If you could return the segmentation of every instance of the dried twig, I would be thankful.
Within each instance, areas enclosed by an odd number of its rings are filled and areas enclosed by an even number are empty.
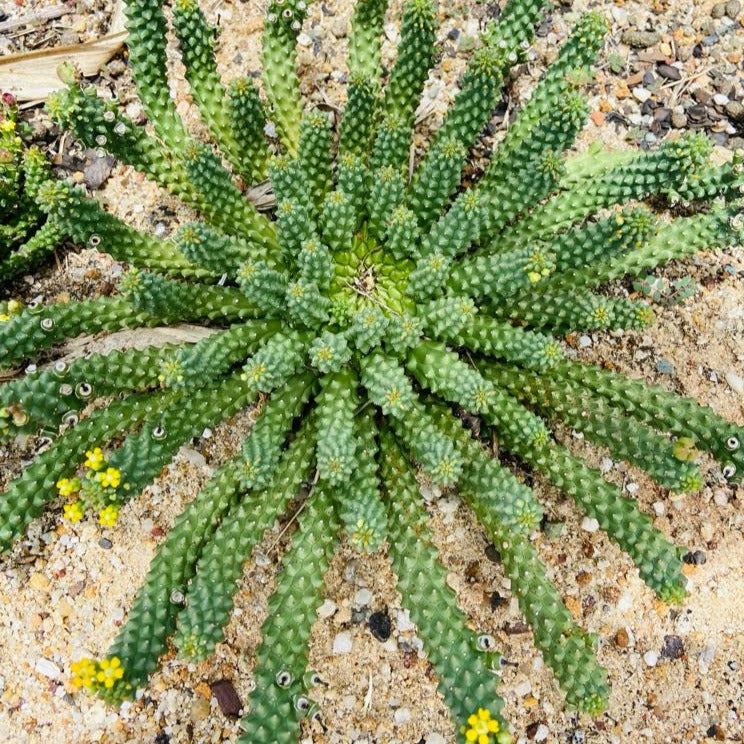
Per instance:
[[[69,7],[62,5],[45,8],[42,8],[31,13],[11,18],[0,23],[0,33],[8,32],[20,27],[36,25],[46,21],[55,19],[72,12]]]

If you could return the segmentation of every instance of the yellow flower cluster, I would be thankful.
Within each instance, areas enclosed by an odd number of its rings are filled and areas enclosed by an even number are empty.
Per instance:
[[[120,484],[121,478],[121,473],[117,468],[109,467],[106,470],[97,474],[96,478],[103,487],[117,488]]]
[[[77,478],[60,478],[56,484],[59,495],[65,497],[78,497],[75,501],[69,503],[64,506],[64,517],[72,522],[78,522],[83,518],[85,511],[91,508],[99,510],[99,523],[109,528],[116,523],[120,508],[114,492],[121,484],[121,470],[108,465],[103,450],[99,447],[95,447],[85,452],[84,467],[89,471],[83,482]]]
[[[71,681],[74,686],[79,689],[83,688],[90,689],[100,688],[111,689],[117,681],[123,678],[124,670],[118,657],[98,661],[86,657],[71,664]]]
[[[86,459],[83,466],[95,471],[99,471],[103,467],[104,461],[104,456],[101,448],[97,447],[91,450],[86,451]]]
[[[81,482],[76,478],[63,478],[58,480],[56,484],[57,489],[60,496],[67,497],[71,496],[79,492],[81,488]]]
[[[84,512],[81,501],[77,501],[71,503],[65,504],[63,508],[64,512],[64,517],[69,521],[75,523],[79,522],[83,518]]]
[[[102,526],[111,527],[115,525],[119,514],[119,507],[115,505],[109,505],[99,512],[99,522]]]
[[[500,727],[499,722],[491,717],[490,711],[484,708],[479,708],[477,712],[473,714],[469,717],[467,722],[469,727],[465,731],[465,738],[467,742],[474,742],[477,744],[492,744],[491,734],[495,734],[499,732]]]

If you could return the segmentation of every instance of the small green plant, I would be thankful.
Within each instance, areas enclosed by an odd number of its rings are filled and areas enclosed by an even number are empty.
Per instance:
[[[122,507],[156,477],[184,442],[245,407],[259,404],[260,412],[238,455],[222,466],[181,515],[161,545],[117,639],[102,660],[82,659],[72,665],[74,682],[116,702],[144,686],[170,642],[187,658],[202,659],[221,642],[242,568],[267,529],[283,515],[303,483],[312,483],[269,605],[241,742],[296,742],[302,717],[316,715],[307,647],[329,560],[340,538],[365,551],[386,550],[462,741],[489,744],[511,741],[496,688],[499,660],[491,637],[473,632],[450,589],[429,533],[416,475],[457,491],[496,545],[522,611],[569,704],[597,715],[607,704],[608,680],[593,651],[595,639],[579,628],[553,586],[531,540],[544,514],[535,493],[488,452],[460,414],[474,413],[505,450],[561,489],[633,559],[643,580],[666,602],[680,602],[686,593],[680,555],[637,504],[554,438],[549,424],[564,424],[644,470],[670,491],[694,491],[702,485],[696,452],[712,453],[727,480],[742,472],[741,429],[690,400],[572,359],[560,340],[569,331],[645,327],[653,318],[648,304],[597,292],[600,285],[712,246],[731,246],[741,239],[741,163],[712,167],[708,140],[700,134],[666,142],[653,152],[567,154],[588,113],[578,88],[602,46],[606,23],[594,13],[583,17],[471,188],[460,181],[470,151],[497,106],[506,74],[524,55],[547,1],[512,0],[480,38],[451,109],[408,177],[415,110],[434,59],[438,14],[433,0],[408,0],[404,6],[397,58],[383,86],[379,50],[386,0],[357,2],[350,42],[348,100],[336,134],[326,113],[302,106],[294,45],[307,10],[303,0],[270,0],[263,33],[263,99],[250,77],[222,87],[214,56],[215,35],[194,0],[176,0],[172,20],[194,100],[219,150],[190,136],[177,113],[166,78],[166,21],[160,1],[132,0],[127,6],[131,66],[153,133],[137,126],[93,91],[74,84],[49,102],[51,116],[88,146],[106,149],[195,207],[204,219],[183,226],[168,240],[132,229],[68,182],[46,182],[37,191],[38,202],[65,233],[133,266],[114,297],[18,309],[0,327],[4,366],[18,365],[79,334],[188,321],[213,331],[198,343],[119,351],[37,369],[0,387],[4,435],[42,429],[62,434],[13,482],[0,502],[0,545],[6,549],[59,493],[73,522],[92,510],[107,528]],[[240,189],[269,176],[277,203],[272,216],[258,212]],[[684,200],[690,216],[663,220],[641,203],[653,196],[655,204]],[[275,125],[279,143],[265,139],[267,118]]]
[[[23,136],[28,136],[27,126],[18,120],[18,108],[14,99],[10,94],[5,93],[0,100],[0,285],[5,283],[31,270],[44,260],[61,242],[63,236],[55,224],[48,219],[35,200],[35,192],[43,183],[52,178],[42,153],[35,147],[25,149]]]

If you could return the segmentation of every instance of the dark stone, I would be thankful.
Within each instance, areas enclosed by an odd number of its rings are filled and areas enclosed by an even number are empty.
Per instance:
[[[490,601],[490,606],[492,610],[496,610],[508,605],[508,600],[496,591],[491,594]]]
[[[238,717],[242,709],[242,704],[231,681],[224,679],[215,682],[210,685],[213,696],[215,697],[223,714],[230,717]]]
[[[530,632],[530,627],[525,623],[520,621],[513,623],[505,623],[503,627],[503,631],[508,635],[513,635],[522,634]]]
[[[111,540],[105,537],[100,539],[98,543],[101,548],[106,549],[111,549],[113,544]]]
[[[169,744],[170,738],[168,734],[162,731],[157,734],[153,744]]]
[[[655,83],[656,79],[655,75],[649,69],[643,76],[643,85],[648,87],[653,85]]]
[[[530,724],[526,727],[525,732],[527,738],[531,740],[534,739],[540,726],[543,722],[541,721],[537,721]]]
[[[690,107],[687,111],[688,120],[699,123],[705,121],[707,118],[707,112],[704,106],[700,105]]]
[[[685,654],[685,650],[683,641],[679,636],[673,635],[664,635],[664,643],[661,650],[661,657],[676,660],[682,658]]]
[[[705,553],[701,550],[696,550],[693,552],[689,552],[683,556],[683,561],[688,564],[693,565],[702,565],[706,563],[707,559]]]
[[[671,108],[660,106],[654,110],[653,116],[655,121],[659,122],[663,122],[667,121],[671,118],[672,112]]]
[[[663,77],[668,80],[677,81],[681,79],[681,72],[679,68],[675,66],[667,64],[661,64],[657,66],[657,72]]]
[[[724,732],[721,727],[717,724],[712,724],[707,730],[705,735],[709,737],[719,741],[724,741],[726,737]]]
[[[447,38],[454,41],[457,41],[460,36],[460,30],[456,28],[452,28],[449,32],[448,31]]]
[[[489,543],[485,549],[485,554],[488,559],[494,563],[498,564],[501,563],[501,555],[493,543]]]
[[[379,642],[385,642],[390,637],[392,624],[387,609],[378,611],[370,615],[368,622],[371,633]]]

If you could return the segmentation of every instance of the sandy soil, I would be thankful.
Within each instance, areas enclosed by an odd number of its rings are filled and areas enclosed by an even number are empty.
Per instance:
[[[744,741],[744,513],[741,492],[724,483],[716,466],[705,464],[705,486],[699,494],[675,500],[634,469],[615,462],[609,475],[656,515],[655,524],[678,543],[706,552],[706,564],[687,567],[691,595],[681,608],[664,605],[641,583],[629,560],[601,534],[582,529],[579,513],[555,490],[538,480],[536,488],[551,520],[565,523],[559,538],[538,534],[534,539],[572,613],[599,638],[599,660],[608,668],[613,690],[608,712],[596,719],[565,710],[560,693],[527,634],[509,632],[521,618],[500,567],[487,559],[485,534],[452,494],[430,501],[431,522],[452,586],[475,628],[494,634],[508,661],[500,690],[507,702],[505,713],[520,742],[538,741],[579,743]],[[245,412],[184,450],[156,483],[124,507],[117,529],[103,533],[93,524],[63,524],[59,507],[33,524],[29,535],[0,564],[0,738],[10,744],[235,742],[238,722],[223,715],[208,685],[217,679],[230,679],[243,700],[251,689],[254,654],[285,538],[280,524],[267,536],[241,581],[234,616],[215,657],[197,666],[168,657],[141,698],[116,710],[84,695],[70,695],[69,660],[104,653],[119,628],[156,547],[184,504],[236,446],[251,417]],[[328,684],[316,694],[324,722],[305,725],[303,743],[438,744],[454,742],[454,726],[437,692],[433,672],[403,612],[388,559],[383,552],[363,559],[342,545],[329,571],[324,610],[314,629],[310,663]],[[744,423],[744,397],[731,380],[744,375],[744,250],[713,251],[664,269],[662,276],[692,275],[702,289],[682,306],[657,308],[658,323],[646,332],[592,335],[576,343],[576,355],[588,360],[609,360],[630,374],[694,397],[740,424]],[[581,10],[597,7],[615,19],[608,52],[630,54],[619,38],[627,27],[658,29],[661,44],[692,45],[710,34],[712,2],[675,1],[650,3],[566,2],[544,25],[532,63],[523,67],[527,84],[514,87],[515,102],[539,75]],[[335,0],[314,6],[299,47],[306,92],[312,100],[342,104],[350,2]],[[442,3],[441,61],[426,87],[431,113],[421,130],[436,126],[468,57],[467,44],[491,6],[450,0]],[[111,209],[140,227],[168,232],[190,217],[187,209],[127,169],[117,166],[99,196]],[[93,250],[67,256],[17,289],[24,296],[91,295],[113,284],[122,268]],[[219,57],[223,69],[240,75],[258,69],[261,9],[256,2],[208,2],[223,31]],[[592,112],[615,110],[635,115],[640,105],[622,89],[633,70],[604,70],[591,83]],[[738,20],[706,57],[683,59],[683,74],[692,75],[713,64],[740,66],[744,32]],[[622,147],[637,133],[594,115],[579,146],[597,138]],[[35,452],[39,442],[31,438],[2,451],[1,481],[5,483]],[[135,115],[137,105],[127,71],[116,59],[102,75]],[[393,636],[383,645],[372,636],[365,621],[370,612],[387,607],[393,620]],[[177,58],[172,56],[180,112],[199,130]],[[605,464],[606,455],[566,432],[559,435],[593,464]],[[392,60],[398,17],[392,14],[386,27],[385,60]],[[351,634],[352,652],[332,654],[333,640],[340,631]],[[489,600],[495,590],[511,601],[494,610]],[[104,29],[93,5],[76,12],[93,14]],[[359,608],[360,588],[372,593]],[[679,641],[677,654],[661,653]]]

